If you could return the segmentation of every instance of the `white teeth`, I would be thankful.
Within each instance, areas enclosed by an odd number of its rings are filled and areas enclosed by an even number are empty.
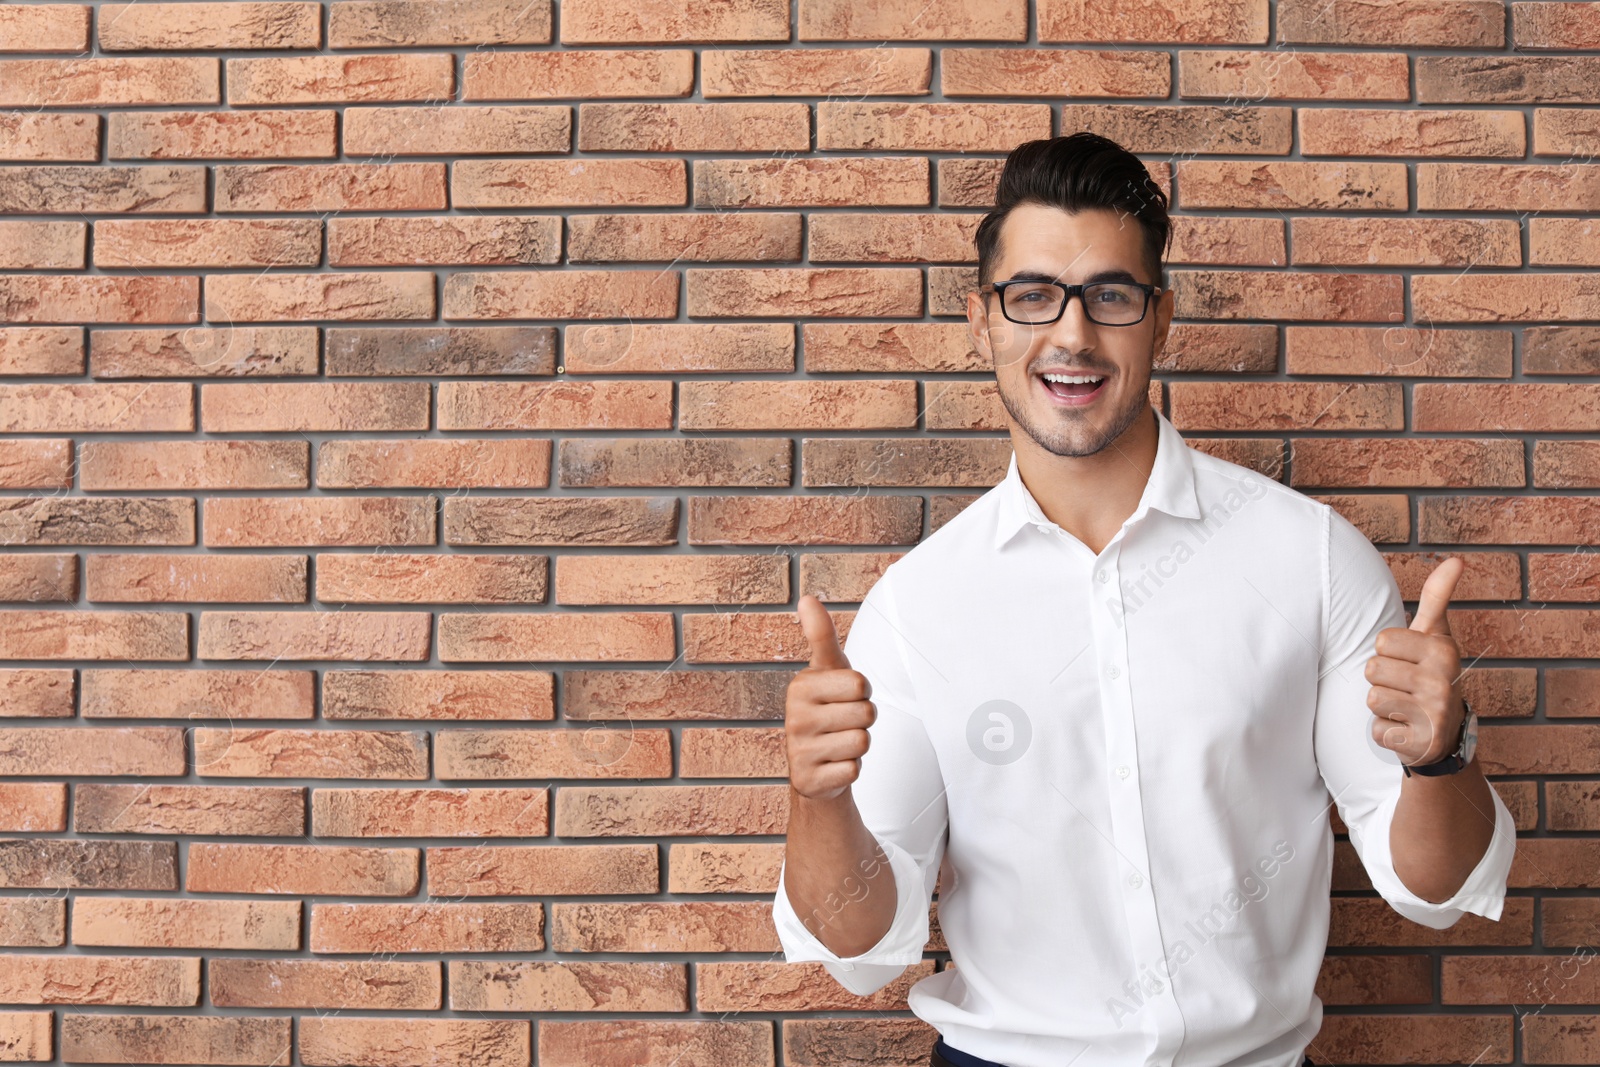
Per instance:
[[[1083,384],[1102,381],[1104,376],[1072,375],[1046,373],[1042,375],[1048,382]]]

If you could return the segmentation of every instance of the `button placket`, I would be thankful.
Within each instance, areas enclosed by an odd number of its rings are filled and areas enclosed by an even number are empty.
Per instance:
[[[1128,648],[1129,642],[1119,576],[1125,529],[1113,539],[1091,573],[1091,589],[1102,587],[1100,595],[1090,595],[1096,650],[1102,664],[1100,684],[1108,760],[1114,776],[1110,795],[1111,835],[1123,873],[1123,898],[1134,966],[1164,962],[1166,955],[1150,872],[1148,845],[1137,773],[1138,760]],[[1170,981],[1163,981],[1161,990],[1146,1003],[1155,1023],[1153,1057],[1169,1061],[1182,1039],[1185,1024]]]

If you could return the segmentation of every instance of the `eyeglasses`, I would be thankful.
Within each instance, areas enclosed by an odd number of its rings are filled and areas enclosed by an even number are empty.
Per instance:
[[[1053,281],[1011,280],[980,286],[979,292],[994,292],[1000,295],[1003,314],[1010,321],[1027,325],[1043,325],[1053,323],[1060,318],[1073,294],[1080,295],[1087,318],[1098,325],[1127,326],[1141,322],[1147,311],[1150,297],[1161,287],[1143,283],[1102,282],[1085,285],[1071,285]]]

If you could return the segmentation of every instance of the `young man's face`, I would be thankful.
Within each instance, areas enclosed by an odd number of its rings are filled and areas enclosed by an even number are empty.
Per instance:
[[[1030,325],[1011,321],[1003,314],[998,293],[975,293],[968,296],[969,327],[979,350],[992,358],[1000,397],[1015,426],[1048,452],[1066,457],[1097,453],[1127,430],[1149,404],[1148,389],[1152,364],[1164,343],[1173,312],[1172,294],[1164,289],[1151,295],[1143,319],[1132,325],[1101,325],[1087,319],[1082,295],[1073,297],[1055,323]],[[1026,203],[1014,209],[1002,224],[999,256],[992,278],[997,283],[1024,276],[1073,284],[1099,280],[1160,284],[1150,273],[1143,252],[1143,230],[1135,218],[1099,208],[1073,214],[1054,207]],[[1045,372],[1101,375],[1105,378],[1087,398],[1055,396],[1043,377]],[[1115,318],[1116,295],[1107,291],[1096,304],[1096,317]],[[1031,299],[1047,299],[1048,291]]]

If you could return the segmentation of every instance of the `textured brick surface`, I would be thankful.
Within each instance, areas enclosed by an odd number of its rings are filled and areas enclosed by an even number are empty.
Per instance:
[[[926,960],[868,999],[848,995],[814,963],[782,964],[769,913],[787,826],[784,689],[806,652],[791,606],[806,591],[830,601],[841,629],[883,570],[996,482],[1010,458],[1006,413],[962,312],[975,272],[974,234],[1008,150],[1023,140],[1089,128],[1137,152],[1172,201],[1176,318],[1148,395],[1195,446],[1331,504],[1378,544],[1409,600],[1444,553],[1467,557],[1452,621],[1471,663],[1465,691],[1485,719],[1481,753],[1522,834],[1504,917],[1434,931],[1402,919],[1374,895],[1339,822],[1323,1026],[1309,1050],[1316,1063],[1600,1064],[1600,983],[1586,966],[1600,910],[1600,361],[1600,4],[1562,0],[1073,0],[219,0],[83,2],[0,4],[0,750],[0,1061],[362,1065],[904,1067],[925,1064],[934,1033],[906,1010],[906,989],[949,956],[934,906]]]

